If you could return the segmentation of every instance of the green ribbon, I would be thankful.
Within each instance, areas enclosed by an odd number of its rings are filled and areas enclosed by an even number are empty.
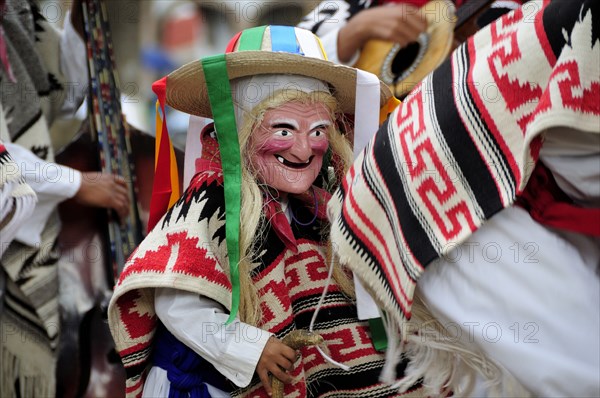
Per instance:
[[[372,338],[373,343],[376,350],[382,352],[387,349],[387,337],[384,325],[382,318],[373,318],[368,320]]]
[[[231,90],[224,53],[214,56],[205,58],[201,60],[218,140],[224,179],[225,209],[226,219],[225,227],[232,293],[232,299],[229,318],[225,324],[230,324],[235,318],[239,310],[240,296],[239,267],[240,250],[239,243],[240,221],[241,187],[241,163],[239,143],[233,103],[231,95]]]
[[[260,26],[244,30],[239,40],[238,51],[250,51],[261,50],[264,33],[266,29],[266,26]]]

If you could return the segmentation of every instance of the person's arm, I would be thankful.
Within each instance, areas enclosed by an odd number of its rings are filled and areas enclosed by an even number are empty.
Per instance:
[[[31,216],[24,220],[16,234],[15,239],[30,246],[38,245],[41,240],[41,234],[51,213],[59,203],[74,196],[81,186],[81,173],[75,170],[57,164],[44,161],[22,146],[11,143],[5,143],[6,147],[13,157],[26,183],[31,187],[38,197],[38,201]]]
[[[600,207],[600,135],[579,130],[569,127],[559,127],[547,130],[544,134],[544,142],[540,152],[540,159],[552,172],[557,184],[567,196],[580,206],[585,207]]]
[[[373,39],[394,42],[403,47],[417,40],[420,34],[427,30],[427,22],[417,7],[407,4],[394,4],[396,5],[383,6],[370,8],[359,13],[348,21],[348,23],[338,32],[338,58],[343,62],[349,60],[368,41]]]
[[[83,205],[98,207],[105,207],[115,209],[120,217],[124,218],[129,213],[129,200],[125,181],[121,177],[95,172],[82,173],[74,169],[54,163],[44,161],[22,146],[12,143],[5,143],[6,147],[11,154],[26,182],[38,196],[38,202],[31,217],[24,221],[16,236],[17,240],[29,245],[34,245],[40,242],[40,235],[50,215],[59,203],[70,198],[74,198]]]
[[[417,40],[418,36],[426,30],[427,24],[424,17],[416,6],[404,3],[366,8],[355,1],[325,1],[303,19],[298,26],[311,30],[321,38],[329,58],[334,62],[351,65],[357,60],[360,50],[367,41],[374,39],[396,42],[403,46]]]
[[[155,306],[156,314],[165,326],[174,336],[208,361],[222,374],[239,387],[247,386],[250,382],[263,349],[272,334],[241,322],[237,321],[226,327],[225,323],[229,316],[220,305],[214,301],[190,292],[167,288],[158,288],[155,294]]]
[[[366,3],[355,0],[350,0],[346,1],[323,1],[317,5],[314,9],[305,16],[297,26],[311,31],[317,35],[321,40],[323,47],[330,61],[343,64],[350,65],[354,64],[358,58],[359,52],[357,51],[351,59],[348,59],[343,62],[338,58],[338,34],[341,28],[345,26],[349,19],[364,9]]]
[[[259,372],[260,362],[265,360],[271,355],[276,355],[272,346],[278,342],[271,333],[236,320],[232,324],[225,326],[228,316],[223,307],[211,299],[189,292],[167,288],[157,288],[155,295],[155,311],[160,320],[173,335],[209,362],[222,374],[239,387],[247,386],[250,382],[255,371]],[[281,376],[287,383],[291,379],[289,375]],[[273,368],[273,374],[284,373],[279,369]],[[268,382],[266,387],[269,392],[270,387]],[[288,350],[294,351],[285,345]],[[266,376],[267,370],[263,372]]]

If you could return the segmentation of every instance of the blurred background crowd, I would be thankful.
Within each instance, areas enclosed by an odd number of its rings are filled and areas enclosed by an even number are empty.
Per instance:
[[[112,34],[122,97],[122,107],[129,124],[144,132],[154,134],[154,105],[156,98],[151,89],[151,83],[185,63],[222,52],[233,35],[246,28],[268,24],[295,25],[319,3],[318,1],[283,1],[264,0],[260,1],[246,0],[237,1],[141,0],[110,0],[105,2]],[[167,115],[170,135],[176,148],[184,149],[189,116],[169,108]],[[39,3],[43,15],[51,22],[61,28],[67,11],[71,6],[72,0],[43,0]],[[53,125],[53,138],[68,143],[73,135],[65,134],[65,127],[75,134],[86,113],[85,102],[76,120],[62,120]]]

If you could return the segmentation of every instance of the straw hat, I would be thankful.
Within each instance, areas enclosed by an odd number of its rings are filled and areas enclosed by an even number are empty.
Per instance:
[[[357,73],[355,68],[335,64],[328,61],[319,39],[308,30],[287,26],[264,26],[245,30],[232,39],[224,56],[229,80],[249,76],[265,74],[282,74],[297,75],[315,78],[331,85],[333,94],[339,102],[341,109],[344,113],[351,114],[355,113],[355,104]],[[213,117],[211,109],[202,59],[184,65],[167,76],[166,93],[166,101],[169,106],[189,114],[205,117]],[[393,95],[385,83],[380,82],[380,105],[384,106]]]

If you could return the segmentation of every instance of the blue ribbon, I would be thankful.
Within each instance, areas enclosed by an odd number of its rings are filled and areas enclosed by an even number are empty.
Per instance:
[[[225,377],[218,372],[211,364],[173,336],[162,324],[158,329],[154,341],[153,364],[167,371],[167,376],[170,383],[169,398],[212,398],[205,383],[207,383],[223,390],[229,390]]]
[[[285,52],[295,54],[302,54],[298,45],[297,41],[294,27],[290,26],[270,26],[271,42],[272,52]]]

